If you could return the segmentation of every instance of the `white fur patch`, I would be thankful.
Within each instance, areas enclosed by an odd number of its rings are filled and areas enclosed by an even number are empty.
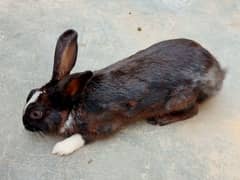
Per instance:
[[[224,77],[224,73],[220,72],[220,71],[216,66],[212,66],[214,67],[211,67],[204,77],[202,79],[203,84],[205,84],[205,87],[202,88],[203,92],[209,95],[214,95],[220,90],[222,86],[222,82]]]
[[[28,101],[24,107],[23,113],[25,113],[26,109],[28,106],[30,104],[34,102],[36,102],[36,101],[38,98],[42,93],[42,91],[36,91],[32,96],[29,101]]]
[[[66,129],[68,129],[72,127],[74,120],[73,122],[73,118],[71,114],[72,113],[70,113],[67,120],[62,128],[60,129],[60,133],[64,133]]]
[[[52,154],[61,155],[59,156],[67,155],[72,153],[81,147],[83,147],[85,143],[85,141],[82,136],[81,134],[75,134],[71,136],[62,141],[59,142],[55,144],[54,148],[53,146]]]

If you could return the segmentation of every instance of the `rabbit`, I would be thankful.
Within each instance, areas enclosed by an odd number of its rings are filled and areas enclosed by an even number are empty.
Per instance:
[[[163,41],[155,44],[103,69],[95,71],[87,71],[70,74],[70,72],[74,66],[76,61],[78,49],[77,40],[78,35],[75,30],[69,29],[59,36],[57,42],[55,52],[52,77],[50,81],[40,88],[31,90],[27,98],[23,113],[23,124],[26,129],[33,132],[39,132],[58,135],[67,138],[57,143],[53,148],[52,153],[59,155],[67,155],[75,151],[79,148],[87,144],[102,138],[108,137],[116,132],[126,125],[142,119],[151,124],[161,126],[191,118],[197,114],[199,105],[207,99],[213,96],[221,89],[225,75],[225,71],[212,54],[198,43],[187,39],[175,39]]]

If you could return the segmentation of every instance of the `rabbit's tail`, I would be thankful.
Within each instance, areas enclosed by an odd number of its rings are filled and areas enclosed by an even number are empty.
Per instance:
[[[216,64],[211,67],[205,75],[205,76],[202,77],[200,83],[201,90],[199,98],[199,101],[202,101],[208,97],[213,96],[219,91],[221,90],[223,83],[223,81],[225,78],[227,70],[226,69],[222,69],[218,63],[216,61]]]

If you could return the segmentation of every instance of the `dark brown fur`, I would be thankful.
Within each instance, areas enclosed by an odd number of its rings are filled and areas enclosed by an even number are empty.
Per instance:
[[[62,43],[62,39],[67,39],[67,44],[65,40],[62,49],[56,48],[54,69],[52,80],[40,89],[47,92],[40,96],[37,103],[43,106],[53,107],[53,109],[59,111],[61,118],[55,128],[58,130],[63,128],[66,119],[65,114],[72,114],[74,121],[72,126],[65,130],[62,134],[69,135],[76,133],[81,133],[87,142],[110,135],[119,130],[122,126],[141,119],[145,119],[152,124],[164,125],[189,118],[197,114],[199,104],[209,97],[215,94],[221,88],[224,77],[224,72],[214,57],[205,49],[200,45],[192,40],[182,39],[177,39],[160,42],[127,58],[105,68],[101,70],[93,72],[87,71],[87,72],[68,75],[74,65],[77,51],[76,38],[76,32],[66,32],[59,38],[58,45]],[[62,52],[68,50],[67,54]]]
[[[152,124],[156,124],[163,125],[177,121],[184,120],[197,114],[199,101],[204,93],[199,82],[194,83],[191,75],[199,74],[199,76],[204,76],[213,65],[219,68],[219,78],[222,82],[224,76],[218,63],[212,55],[198,44],[190,40],[182,39],[175,39],[158,43],[123,60],[106,68],[95,72],[91,80],[87,85],[80,105],[76,107],[76,111],[85,112],[77,117],[76,120],[85,122],[86,126],[85,133],[87,132],[87,136],[94,136],[89,139],[94,139],[98,136],[107,135],[111,134],[119,129],[127,123],[141,119],[147,119]]]

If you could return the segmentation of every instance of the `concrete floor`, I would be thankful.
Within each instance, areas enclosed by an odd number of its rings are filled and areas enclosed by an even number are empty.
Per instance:
[[[0,179],[38,180],[42,179],[101,180],[179,180],[191,180],[195,179],[204,180],[235,180],[240,179],[240,115],[239,111],[240,85],[240,1],[235,0],[136,0],[131,1],[123,0],[119,1],[59,0],[23,0],[19,1],[11,0],[0,0],[0,106]],[[41,86],[50,79],[54,49],[57,37],[61,33],[68,28],[75,28],[79,33],[79,58],[74,71],[81,71],[89,69],[95,70],[106,66],[139,50],[159,41],[178,37],[182,37],[194,39],[210,50],[228,70],[227,78],[220,94],[203,105],[198,116],[186,121],[163,127],[151,126],[142,121],[123,130],[110,139],[98,142],[87,146],[70,156],[64,157],[58,157],[50,154],[52,147],[59,139],[48,137],[43,138],[25,131],[22,125],[22,111],[26,96],[30,89]],[[138,31],[139,26],[142,30]]]

